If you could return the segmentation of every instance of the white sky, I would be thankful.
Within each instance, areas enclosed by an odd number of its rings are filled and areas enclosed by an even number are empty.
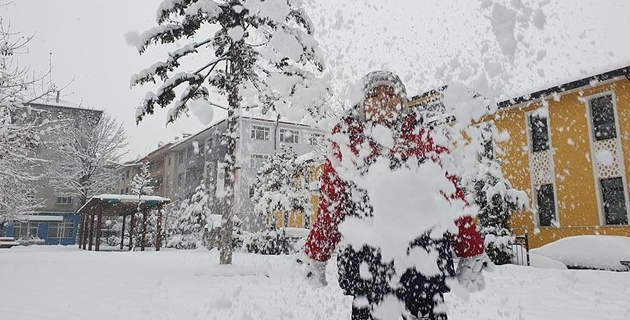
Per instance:
[[[134,116],[136,106],[149,88],[129,88],[131,75],[163,58],[166,52],[163,47],[152,50],[142,57],[126,43],[124,35],[129,31],[143,31],[155,25],[155,11],[161,0],[16,0],[7,6],[0,8],[0,16],[11,24],[11,30],[35,37],[29,45],[29,52],[19,57],[21,64],[37,72],[44,72],[48,66],[49,53],[53,54],[53,79],[59,87],[71,83],[62,94],[63,98],[90,108],[107,110],[124,122],[130,139],[130,157],[146,153],[155,148],[159,140],[168,141],[183,132],[194,133],[203,127],[194,117],[180,120],[174,125],[165,126],[166,110],[159,110],[136,127]],[[411,95],[419,94],[444,83],[434,71],[440,65],[455,58],[480,59],[480,46],[485,42],[496,49],[496,41],[491,32],[489,20],[485,18],[478,1],[444,0],[317,0],[306,0],[312,9],[308,11],[319,31],[317,37],[328,58],[328,71],[332,73],[339,90],[346,82],[355,80],[371,69],[384,68],[398,72],[405,81]],[[509,94],[523,94],[595,73],[606,71],[630,64],[630,0],[548,0],[543,2],[525,1],[537,8],[542,2],[547,21],[544,29],[516,28],[524,37],[511,68],[514,80],[509,84]],[[546,51],[546,57],[532,66],[531,52]]]

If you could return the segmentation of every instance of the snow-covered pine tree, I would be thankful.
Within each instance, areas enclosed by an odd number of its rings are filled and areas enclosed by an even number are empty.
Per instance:
[[[328,95],[328,90],[315,74],[323,70],[323,60],[313,35],[314,26],[298,1],[274,0],[164,0],[159,7],[156,18],[158,26],[145,31],[141,36],[137,48],[142,55],[150,44],[171,44],[176,42],[189,41],[185,46],[171,52],[166,60],[156,63],[131,78],[132,86],[159,81],[164,83],[154,92],[149,92],[137,112],[137,121],[154,112],[155,106],[166,107],[172,104],[167,121],[173,122],[188,109],[187,102],[197,99],[208,99],[212,92],[227,98],[227,130],[223,136],[223,143],[226,147],[226,158],[225,200],[229,209],[223,212],[220,264],[231,264],[232,252],[232,236],[234,209],[234,195],[235,151],[238,134],[238,119],[242,109],[260,107],[263,114],[269,111],[285,114],[290,110],[307,110],[311,117],[319,117],[322,113],[321,108]],[[192,56],[202,57],[199,66],[192,71],[182,70],[181,59]],[[180,97],[174,102],[177,96],[175,89],[181,85],[185,85]]]
[[[513,262],[513,254],[510,246],[514,238],[509,222],[513,213],[526,209],[528,198],[525,192],[513,189],[510,183],[503,175],[499,161],[495,158],[492,136],[498,134],[493,127],[489,126],[481,130],[481,147],[482,151],[479,155],[479,162],[477,175],[471,195],[474,202],[479,207],[478,224],[479,231],[484,239],[487,254],[494,263],[500,265]]]
[[[136,224],[135,229],[137,235],[145,234],[145,238],[136,236],[136,246],[150,246],[151,239],[155,239],[155,226],[156,218],[153,210],[142,211],[139,204],[138,210],[139,210],[138,214],[139,218],[135,220]],[[134,175],[133,179],[130,186],[131,188],[131,193],[139,197],[152,195],[154,191],[153,180],[150,176],[150,167],[151,165],[149,161],[146,161],[141,163],[140,171]]]
[[[150,165],[151,165],[149,161],[146,161],[141,164],[140,170],[134,177],[130,185],[132,194],[140,196],[147,195],[152,195],[154,191],[153,180],[150,175]]]
[[[192,249],[201,247],[206,245],[204,236],[205,230],[208,224],[208,218],[211,213],[210,209],[214,200],[212,188],[206,188],[205,182],[202,181],[191,198],[183,201],[179,208],[177,222],[176,233],[169,242],[167,246],[182,249]]]
[[[288,226],[288,218],[290,212],[303,212],[310,211],[310,190],[300,183],[300,178],[304,178],[304,168],[297,160],[297,156],[289,146],[281,144],[277,153],[264,162],[258,172],[254,185],[253,200],[255,205],[253,210],[256,214],[266,218],[273,217],[275,213],[281,213],[284,215],[283,222],[285,227]],[[276,221],[268,221],[271,227],[275,227]]]

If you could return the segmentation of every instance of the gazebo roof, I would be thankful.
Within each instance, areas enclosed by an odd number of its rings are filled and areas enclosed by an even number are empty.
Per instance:
[[[120,195],[114,194],[103,194],[101,195],[94,196],[88,201],[77,211],[79,214],[88,213],[93,208],[101,204],[102,204],[103,214],[108,215],[121,215],[123,216],[144,210],[150,210],[160,205],[171,203],[170,199],[157,196]]]

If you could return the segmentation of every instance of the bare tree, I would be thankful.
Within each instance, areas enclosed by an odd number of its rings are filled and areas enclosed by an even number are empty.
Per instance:
[[[58,151],[59,157],[52,166],[50,175],[51,183],[58,192],[78,197],[81,205],[85,203],[89,197],[98,194],[112,191],[118,177],[116,170],[126,152],[127,138],[123,125],[106,113],[104,113],[96,125],[89,125],[77,123],[64,129],[64,138],[58,141]]]
[[[34,157],[34,150],[42,143],[40,137],[57,128],[54,122],[44,122],[35,109],[31,108],[28,104],[57,90],[48,82],[44,81],[46,74],[42,76],[29,76],[29,69],[20,66],[16,57],[27,51],[27,43],[33,38],[22,36],[18,33],[10,32],[0,17],[0,222],[17,214],[31,213],[40,205],[35,199],[34,193],[29,189],[31,184],[41,179],[41,174],[37,174],[36,167],[43,161]]]

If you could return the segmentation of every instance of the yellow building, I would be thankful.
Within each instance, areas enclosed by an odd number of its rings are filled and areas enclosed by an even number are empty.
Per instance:
[[[493,125],[500,131],[506,130],[510,136],[509,142],[496,144],[505,154],[496,156],[500,162],[505,176],[512,184],[514,188],[526,191],[531,201],[531,211],[513,215],[511,225],[517,235],[529,233],[531,247],[538,247],[567,236],[600,234],[630,236],[628,221],[629,186],[627,178],[630,174],[630,66],[575,81],[500,103],[498,111],[482,120]],[[439,90],[416,97],[410,105],[423,104],[428,100],[439,98]]]

